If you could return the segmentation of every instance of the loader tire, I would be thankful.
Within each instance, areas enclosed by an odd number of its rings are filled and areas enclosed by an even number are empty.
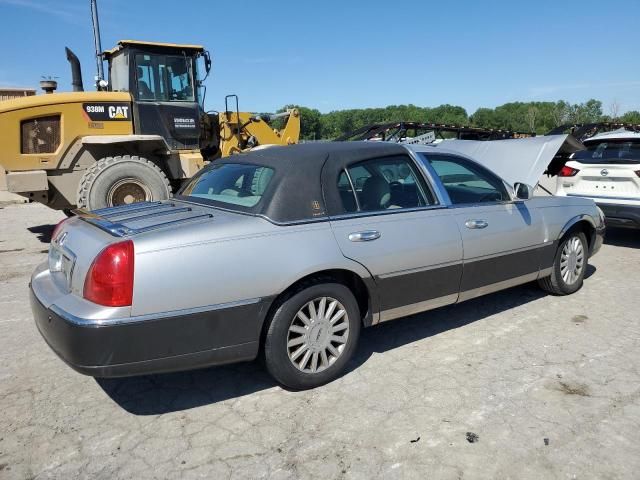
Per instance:
[[[155,201],[169,199],[172,194],[169,182],[165,174],[157,165],[145,158],[136,156],[117,156],[102,158],[87,169],[80,182],[77,195],[77,204],[79,208],[93,210],[143,201]]]

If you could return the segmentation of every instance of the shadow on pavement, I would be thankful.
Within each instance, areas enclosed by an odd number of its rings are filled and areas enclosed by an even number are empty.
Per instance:
[[[604,243],[610,245],[631,248],[636,248],[640,249],[640,230],[636,229],[614,228],[608,226],[606,233]]]
[[[135,415],[155,415],[193,408],[254,393],[277,385],[258,361],[247,363],[215,367],[195,371],[117,379],[97,379],[98,384],[120,407]],[[397,348],[451,329],[455,329],[538,299],[546,295],[534,284],[528,284],[455,305],[442,308],[371,328],[362,331],[357,352],[348,366],[348,371],[352,371],[364,364],[373,353],[380,353]]]
[[[43,243],[48,244],[51,242],[51,238],[54,230],[56,226],[55,224],[51,224],[47,225],[43,225],[28,227],[28,229],[31,233],[35,234],[39,241]]]

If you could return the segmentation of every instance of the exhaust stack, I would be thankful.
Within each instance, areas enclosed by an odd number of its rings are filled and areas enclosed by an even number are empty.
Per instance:
[[[80,63],[77,56],[67,47],[65,47],[66,55],[69,62],[71,66],[72,80],[73,91],[78,92],[84,91]]]

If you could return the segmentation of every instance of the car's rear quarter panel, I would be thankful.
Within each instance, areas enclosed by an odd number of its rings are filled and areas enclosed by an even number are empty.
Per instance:
[[[369,274],[362,266],[343,257],[337,245],[329,222],[310,223],[305,225],[277,226],[261,218],[247,216],[240,226],[235,226],[216,238],[206,239],[202,234],[191,234],[180,243],[176,238],[171,239],[173,245],[165,247],[157,235],[151,236],[148,244],[142,239],[136,242],[137,246],[134,295],[132,315],[143,315],[223,304],[278,295],[298,280],[315,272],[335,268],[348,269],[364,277]]]

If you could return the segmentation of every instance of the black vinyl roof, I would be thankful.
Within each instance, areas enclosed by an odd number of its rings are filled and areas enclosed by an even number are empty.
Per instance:
[[[303,222],[320,219],[329,215],[322,188],[322,178],[333,178],[327,183],[336,186],[339,173],[345,166],[358,161],[407,153],[405,148],[397,144],[382,142],[320,142],[280,147],[272,147],[215,160],[212,164],[253,164],[272,168],[275,172],[261,200],[255,207],[237,209],[250,213],[263,215],[275,223]],[[207,171],[206,167],[198,175]]]

